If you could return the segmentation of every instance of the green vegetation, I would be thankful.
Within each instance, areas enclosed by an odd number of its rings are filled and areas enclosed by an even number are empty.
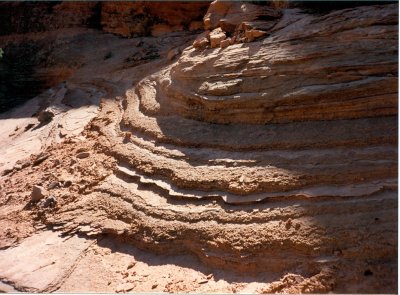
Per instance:
[[[0,48],[0,59],[2,59],[4,52],[2,48]]]

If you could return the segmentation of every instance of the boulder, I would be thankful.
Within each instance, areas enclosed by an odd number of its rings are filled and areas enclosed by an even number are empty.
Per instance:
[[[38,115],[38,119],[40,123],[46,123],[50,122],[55,115],[53,111],[48,109],[41,111]]]
[[[212,48],[215,48],[220,46],[221,41],[225,40],[226,39],[226,35],[224,31],[220,28],[216,28],[218,29],[214,29],[210,34],[210,43]]]
[[[231,46],[231,40],[232,42],[231,38],[226,38],[228,39],[223,40],[220,42],[220,46],[221,48],[225,48],[229,46],[230,44]]]
[[[207,30],[198,36],[193,43],[193,47],[197,49],[203,49],[209,45],[210,43],[209,39],[210,33],[211,32]]]

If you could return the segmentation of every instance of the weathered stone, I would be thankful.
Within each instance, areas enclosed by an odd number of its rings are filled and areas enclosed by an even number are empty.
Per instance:
[[[214,29],[210,34],[209,39],[210,37],[210,42],[211,48],[219,47],[221,41],[226,39],[226,35],[222,30],[221,28],[216,28],[218,29]]]
[[[170,26],[166,24],[157,24],[152,27],[151,35],[154,37],[159,37],[172,32],[173,31],[171,27],[172,26]]]
[[[76,157],[80,159],[82,159],[86,158],[90,156],[90,152],[81,152],[77,154]]]
[[[228,20],[226,19],[220,19],[219,22],[219,26],[223,31],[231,33],[235,32],[237,25],[233,23],[228,22]]]
[[[133,283],[123,283],[125,284],[121,284],[117,286],[116,291],[118,293],[130,291],[135,288],[136,285]]]
[[[170,50],[167,55],[167,59],[170,60],[174,59],[177,55],[179,55],[180,52],[178,48],[177,48]]]
[[[203,29],[203,22],[201,21],[192,21],[189,26],[189,31],[195,31]]]
[[[70,180],[66,180],[64,183],[64,187],[67,188],[71,186],[72,185],[72,181]]]
[[[220,1],[216,0],[211,3],[205,16],[204,17],[204,25],[205,29],[213,29],[217,27],[220,19],[224,17],[228,12],[230,8],[233,4],[227,1]]]
[[[174,31],[181,31],[184,27],[188,27],[193,20],[203,17],[209,5],[207,2],[175,2],[169,6],[160,1],[138,2],[129,2],[123,1],[121,2],[103,2],[101,8],[101,24],[104,31],[128,37],[137,35],[142,36],[150,34],[154,36],[160,36],[166,33]]]
[[[54,207],[57,202],[57,201],[56,197],[52,196],[51,196],[47,198],[46,199],[43,203],[43,207],[45,208],[50,207]]]
[[[231,38],[226,38],[228,39],[223,40],[220,42],[220,46],[221,48],[225,48],[229,46],[229,44],[230,46],[232,41]]]
[[[33,166],[36,166],[40,164],[45,161],[45,160],[49,158],[50,155],[46,153],[45,154],[41,154],[37,155],[36,159],[33,162]]]
[[[247,41],[251,42],[258,38],[266,35],[266,32],[260,30],[253,29],[245,31],[245,36],[247,39]]]
[[[54,181],[52,182],[48,185],[48,189],[53,189],[59,186],[59,182],[58,181]]]
[[[209,31],[205,31],[197,37],[195,41],[193,43],[193,47],[197,49],[203,49],[207,47],[210,44],[209,39],[210,33]]]
[[[31,196],[31,200],[35,202],[39,201],[40,200],[46,196],[47,194],[46,190],[41,186],[35,185],[34,185],[32,189]]]
[[[39,122],[43,123],[47,123],[50,122],[55,115],[53,111],[49,110],[44,110],[39,113],[38,118]]]
[[[386,74],[395,71],[394,49],[397,45],[392,42],[396,37],[391,26],[395,20],[386,6],[366,7],[340,11],[341,22],[337,23],[338,11],[323,16],[289,11],[266,37],[261,40],[247,43],[241,47],[231,46],[222,51],[211,51],[206,55],[200,57],[188,50],[184,51],[180,58],[172,68],[170,80],[174,81],[165,88],[164,93],[171,93],[169,99],[179,106],[180,113],[191,118],[198,118],[215,123],[284,123],[297,121],[347,119],[393,115],[397,113],[397,78]],[[213,47],[224,39],[224,32],[219,28],[210,33],[210,39]],[[247,31],[247,36],[251,39],[266,36],[264,31],[253,28]],[[241,73],[246,77],[240,85],[232,82],[238,79],[230,77],[232,72]],[[218,65],[218,75],[213,77],[212,81],[205,79],[216,64]],[[193,111],[193,97],[199,94],[205,99],[200,98],[199,108]],[[347,70],[348,66],[361,74],[357,79]],[[242,22],[242,29],[250,28],[254,25]],[[388,24],[382,32],[378,33],[382,28],[378,24]],[[239,35],[232,38],[237,42],[241,40]],[[311,41],[309,32],[317,38]],[[290,63],[290,76],[286,73]],[[192,87],[181,87],[183,83]],[[368,65],[362,61],[369,59]],[[336,42],[331,41],[334,34]],[[307,104],[299,103],[306,100]],[[304,79],[308,81],[305,86]]]
[[[86,67],[70,81],[82,86],[101,89],[103,99],[95,119],[84,129],[85,142],[79,141],[76,145],[86,147],[70,154],[75,145],[68,141],[51,147],[52,155],[64,159],[57,178],[70,177],[75,182],[70,189],[59,190],[64,210],[41,210],[40,206],[30,206],[46,225],[59,225],[53,229],[64,232],[109,235],[113,241],[122,240],[159,253],[193,253],[205,263],[215,267],[233,268],[242,273],[255,272],[317,274],[309,279],[290,274],[274,285],[269,283],[264,291],[270,293],[338,292],[345,291],[393,291],[397,285],[397,242],[392,230],[397,223],[397,123],[398,21],[396,5],[363,6],[339,11],[312,13],[298,9],[286,9],[280,19],[263,14],[260,19],[250,19],[252,6],[242,2],[237,14],[228,12],[224,17],[229,25],[240,24],[218,46],[247,41],[246,31],[257,30],[266,32],[263,39],[254,37],[253,42],[199,51],[189,45],[173,63],[166,60],[168,50],[192,40],[190,34],[178,45],[178,34],[159,39],[142,37],[141,54],[157,50],[163,58],[144,64],[132,64],[122,57],[129,51],[137,50],[135,42],[120,38],[117,44],[107,45],[100,37],[95,41],[106,48]],[[14,193],[10,205],[19,194],[17,190],[32,183],[20,185],[21,176],[27,171],[15,172],[0,184]],[[128,263],[118,264],[123,281],[134,281],[135,270],[142,275],[143,263],[128,272]],[[196,279],[189,277],[191,287],[208,290],[217,286],[198,285],[212,279],[201,276]],[[186,283],[171,279],[164,291],[184,290]],[[69,167],[76,159],[75,154],[97,151],[90,159]],[[118,57],[102,62],[108,45]],[[48,162],[34,170],[40,174],[52,164]],[[54,177],[46,173],[38,178],[45,183]],[[28,270],[43,275],[42,268],[35,267]],[[115,249],[103,242],[101,251]],[[335,275],[320,270],[328,267],[334,269]],[[244,291],[239,283],[231,292]],[[125,292],[127,288],[123,286],[116,291]],[[95,75],[83,80],[87,73]],[[149,289],[154,281],[143,286]],[[93,266],[99,263],[97,254]],[[101,260],[112,260],[102,255]]]
[[[275,24],[278,19],[282,16],[282,11],[276,7],[270,6],[262,6],[253,4],[248,2],[234,1],[223,1],[217,0],[212,2],[204,18],[204,25],[206,29],[214,29],[220,26],[224,31],[233,33],[240,23],[247,21],[255,21],[254,25],[258,24],[259,26],[266,27],[272,27],[271,24]],[[262,19],[266,19],[268,21],[259,21]]]

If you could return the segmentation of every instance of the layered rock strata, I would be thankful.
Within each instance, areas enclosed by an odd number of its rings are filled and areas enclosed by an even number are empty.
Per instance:
[[[117,34],[126,37],[151,35],[158,36],[173,32],[202,29],[202,19],[209,5],[209,2],[194,1],[188,2],[176,2],[168,4],[159,1],[143,2],[95,2],[75,2],[55,1],[38,3],[18,2],[6,2],[0,4],[0,24],[1,30],[0,35],[5,35],[16,33],[41,32],[65,28],[84,27],[101,29],[106,32]]]
[[[119,68],[112,81],[101,80],[102,89],[106,92],[98,113],[85,129],[86,149],[94,153],[64,168],[80,182],[70,188],[71,193],[79,193],[73,198],[67,198],[57,210],[45,209],[39,216],[44,222],[65,233],[81,233],[89,236],[112,235],[139,247],[160,253],[194,253],[207,265],[247,272],[268,272],[284,276],[289,272],[301,274],[300,292],[392,292],[396,289],[397,217],[397,5],[376,5],[334,11],[324,15],[310,14],[300,9],[281,9],[274,19],[275,23],[261,38],[223,48],[202,48],[186,47],[178,58],[142,59],[128,70]],[[321,281],[321,288],[309,288],[304,277]],[[57,158],[59,147],[55,147],[46,165]],[[68,146],[68,152],[83,152],[78,143],[76,147]],[[280,291],[272,285],[265,292]],[[91,177],[97,181],[84,182]]]

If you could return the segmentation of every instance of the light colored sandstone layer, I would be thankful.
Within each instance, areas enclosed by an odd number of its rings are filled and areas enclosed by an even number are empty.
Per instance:
[[[217,123],[281,123],[297,121],[343,119],[393,115],[397,113],[397,12],[394,6],[369,6],[333,12],[323,16],[305,14],[297,9],[287,9],[280,20],[268,33],[268,37],[249,43],[232,45],[222,51],[218,49],[198,50],[189,48],[184,51],[179,61],[166,71],[158,73],[149,79],[155,80],[159,89],[155,98],[160,103],[159,112],[167,112],[171,110],[189,118]],[[164,96],[168,97],[169,104],[163,103]],[[143,95],[143,101],[152,97]]]
[[[83,98],[82,89],[102,89],[102,100],[94,117],[85,127],[80,140],[74,136],[45,148],[46,158],[38,164],[41,154],[16,165],[1,178],[2,223],[8,225],[22,216],[35,224],[44,224],[69,236],[81,235],[100,240],[103,234],[162,255],[193,254],[206,265],[247,274],[272,273],[276,282],[260,287],[257,292],[392,292],[396,289],[397,217],[397,56],[395,51],[397,36],[397,15],[392,4],[354,8],[322,15],[311,15],[302,10],[284,9],[277,23],[266,36],[249,43],[231,45],[226,48],[195,49],[177,38],[144,38],[129,50],[121,45],[113,49],[114,57],[104,60],[101,54],[86,63],[67,83],[70,95],[63,94],[63,102],[69,104]],[[39,184],[57,199],[56,206],[45,206],[45,202],[29,203],[32,187]],[[11,227],[0,233],[3,248],[15,245],[18,227]],[[129,272],[118,291],[143,290],[129,281]],[[164,291],[193,290],[176,282],[173,287],[165,286]],[[186,48],[177,60],[167,54],[178,47]],[[74,273],[64,284],[66,291],[80,274]]]

